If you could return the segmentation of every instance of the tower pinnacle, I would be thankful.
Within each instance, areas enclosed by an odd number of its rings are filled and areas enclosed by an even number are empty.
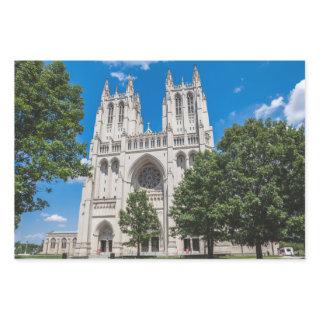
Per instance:
[[[169,68],[167,72],[166,83],[166,88],[169,89],[173,87],[173,82],[171,72]]]
[[[128,83],[126,89],[126,93],[132,95],[134,92],[133,81],[133,77],[130,75],[129,74]]]
[[[196,65],[194,65],[193,74],[193,85],[196,86],[201,86],[201,82],[199,73]]]
[[[104,100],[108,100],[109,96],[110,98],[110,93],[109,89],[108,80],[106,80],[105,83],[104,88],[102,94],[101,100],[104,101]]]

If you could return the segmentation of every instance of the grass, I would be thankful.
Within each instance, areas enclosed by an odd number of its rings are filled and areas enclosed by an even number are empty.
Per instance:
[[[197,255],[191,256],[193,255],[184,256],[186,255],[182,255],[180,256],[140,256],[140,258],[138,258],[135,256],[131,256],[115,257],[115,259],[209,259],[204,255]],[[30,255],[28,256],[15,256],[16,259],[62,259],[62,255]],[[256,259],[256,255],[222,255],[218,256],[214,256],[213,260],[214,259]],[[263,259],[280,259],[284,257],[280,256],[275,256],[269,255],[271,256],[264,256]],[[293,258],[302,258],[297,256],[296,256]],[[78,257],[73,257],[74,260]],[[80,257],[83,258],[88,258],[86,257]]]
[[[15,259],[62,259],[62,255],[24,255],[26,256],[22,255],[17,255],[16,254]]]

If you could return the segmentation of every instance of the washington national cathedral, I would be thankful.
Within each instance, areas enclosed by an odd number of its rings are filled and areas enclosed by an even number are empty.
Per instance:
[[[83,186],[79,212],[78,231],[72,232],[52,232],[47,234],[43,247],[43,254],[60,254],[65,252],[69,255],[82,257],[107,256],[112,252],[117,256],[136,255],[136,248],[128,247],[122,244],[128,240],[126,235],[121,232],[118,224],[120,210],[125,209],[128,194],[138,187],[145,189],[149,198],[156,210],[161,226],[160,236],[151,238],[148,243],[143,243],[141,247],[141,255],[169,255],[202,254],[206,253],[206,244],[203,239],[192,235],[184,239],[171,237],[170,232],[173,222],[169,216],[170,208],[172,204],[174,191],[183,177],[185,170],[192,167],[196,152],[212,149],[214,144],[213,137],[213,129],[209,121],[206,97],[202,87],[199,73],[195,65],[191,83],[174,84],[170,70],[168,70],[165,83],[165,90],[162,105],[162,132],[153,132],[149,126],[145,132],[141,111],[140,97],[134,90],[133,78],[128,80],[125,92],[111,94],[107,80],[103,89],[100,106],[97,110],[93,136],[90,146],[90,161],[93,168],[92,177],[87,178]],[[228,242],[215,243],[214,253],[246,254],[255,252],[253,248],[235,246]],[[277,250],[265,246],[262,250]]]

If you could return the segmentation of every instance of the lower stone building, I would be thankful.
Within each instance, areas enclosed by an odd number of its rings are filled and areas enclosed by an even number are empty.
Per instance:
[[[73,256],[75,255],[75,251],[77,240],[77,234],[79,234],[75,231],[54,231],[47,233],[46,237],[43,243],[43,247],[42,254],[59,255],[65,253],[69,256]]]

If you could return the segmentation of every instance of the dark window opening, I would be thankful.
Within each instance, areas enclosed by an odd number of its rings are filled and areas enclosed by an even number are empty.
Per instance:
[[[109,252],[112,252],[112,247],[113,243],[112,240],[108,240],[108,248]]]
[[[151,240],[152,252],[159,252],[159,238],[157,237],[153,237]]]
[[[187,252],[191,251],[191,248],[190,239],[184,239],[184,251],[189,251]]]
[[[198,238],[193,238],[192,241],[192,247],[193,251],[200,251],[199,240]]]
[[[141,251],[144,252],[148,252],[149,250],[149,242],[148,240],[144,240],[141,244]]]
[[[102,252],[106,252],[106,240],[101,240],[100,251]]]

